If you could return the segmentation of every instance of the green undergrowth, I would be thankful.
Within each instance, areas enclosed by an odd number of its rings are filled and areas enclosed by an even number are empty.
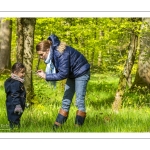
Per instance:
[[[101,74],[91,73],[91,78],[88,84],[86,98],[86,108],[87,116],[84,125],[81,127],[77,127],[74,125],[76,113],[77,109],[75,103],[75,95],[71,105],[67,122],[60,128],[56,132],[62,133],[71,132],[78,132],[76,133],[85,132],[91,132],[102,133],[108,132],[112,133],[117,132],[150,132],[150,119],[149,96],[149,92],[144,89],[145,93],[140,94],[139,92],[126,92],[123,99],[122,108],[118,113],[114,113],[111,108],[114,98],[118,83],[118,76],[115,74]],[[5,95],[4,88],[3,84],[8,75],[1,75],[0,80],[0,107],[1,105],[0,114],[0,132],[36,132],[41,133],[46,132],[54,132],[52,128],[60,108],[64,90],[64,81],[58,81],[56,89],[53,89],[46,81],[39,78],[34,74],[33,79],[34,91],[36,96],[32,100],[32,105],[26,108],[23,115],[21,119],[21,128],[18,130],[10,131],[7,119],[5,104]]]

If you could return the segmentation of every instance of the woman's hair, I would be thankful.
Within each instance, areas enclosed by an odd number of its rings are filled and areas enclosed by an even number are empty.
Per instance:
[[[12,68],[12,72],[13,74],[16,70],[17,73],[23,69],[26,69],[24,65],[22,63],[18,62],[17,62],[13,64]]]
[[[52,41],[48,40],[44,40],[40,42],[36,45],[36,51],[41,51],[45,52],[49,47],[50,49],[51,44],[52,46]]]

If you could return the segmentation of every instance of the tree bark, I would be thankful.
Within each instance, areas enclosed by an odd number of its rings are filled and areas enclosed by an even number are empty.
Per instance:
[[[133,67],[135,58],[138,45],[138,34],[133,30],[132,30],[130,38],[130,42],[129,46],[128,57],[125,64],[124,69],[122,73],[119,81],[118,88],[116,93],[114,103],[113,101],[112,107],[113,111],[118,112],[120,108],[121,110],[122,101],[122,97],[125,91],[126,87],[127,84],[129,79],[132,68]],[[141,21],[141,18],[137,19],[139,18],[135,19],[133,17],[132,21]],[[139,30],[140,28],[141,27],[136,28]]]
[[[146,87],[150,88],[150,18],[143,18],[142,31],[141,37],[140,40],[140,46],[139,57],[138,66],[134,82],[132,86],[132,89],[137,87],[138,86],[143,87],[148,86]]]
[[[1,21],[0,36],[0,69],[1,71],[5,71],[6,69],[10,69],[11,65],[10,56],[11,58],[11,44],[12,28],[12,20],[5,20],[5,19],[4,17]]]
[[[24,42],[24,47],[23,64],[24,64],[26,68],[25,85],[26,90],[27,94],[27,100],[30,104],[30,101],[32,98],[34,94],[33,84],[32,79],[32,71],[33,57],[34,41],[34,32],[35,28],[36,20],[35,18],[24,18],[23,21],[23,26]]]
[[[23,28],[23,18],[17,18],[17,62],[19,62],[23,63],[23,59],[24,47],[24,43]]]

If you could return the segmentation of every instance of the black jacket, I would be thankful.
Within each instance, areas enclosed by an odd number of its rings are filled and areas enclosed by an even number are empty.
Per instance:
[[[11,79],[13,78],[8,78],[5,82],[4,84],[6,96],[6,106],[7,110],[8,120],[11,121],[15,122],[21,115],[19,116],[18,114],[14,114],[14,110],[16,106],[16,105],[20,104],[23,110],[25,109],[26,95],[26,93],[23,83],[17,80]]]

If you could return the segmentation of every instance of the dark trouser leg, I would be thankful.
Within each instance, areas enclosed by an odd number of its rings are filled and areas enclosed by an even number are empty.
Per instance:
[[[22,114],[18,115],[19,114],[14,113],[15,106],[11,103],[13,102],[8,102],[6,103],[7,115],[8,119],[10,128],[12,129],[16,128],[19,129],[20,127],[20,121]],[[22,107],[23,109],[24,111],[24,107]]]
[[[76,113],[75,124],[77,126],[81,126],[85,123],[84,122],[86,116],[86,112],[84,112],[79,110],[78,109]]]

